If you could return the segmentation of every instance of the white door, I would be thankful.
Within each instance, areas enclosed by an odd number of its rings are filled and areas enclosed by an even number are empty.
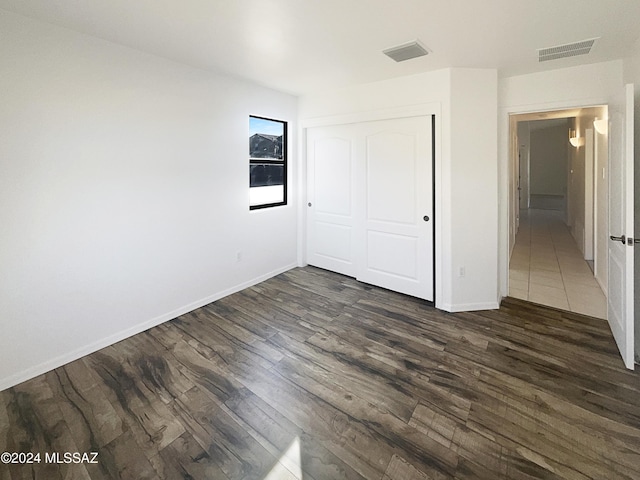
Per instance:
[[[433,301],[433,206],[431,117],[407,118],[307,129],[308,194],[307,225],[307,260],[309,264],[355,277],[361,281],[428,300]]]
[[[609,218],[609,232],[610,238],[608,244],[609,268],[608,295],[608,321],[626,368],[634,369],[634,301],[633,297],[634,285],[634,262],[633,253],[634,221],[633,217],[634,207],[633,195],[634,191],[633,145],[634,137],[634,87],[630,83],[621,94],[613,99],[609,105]]]
[[[355,253],[355,235],[354,230],[356,201],[354,192],[355,182],[355,130],[343,126],[333,126],[307,129],[308,210],[307,221],[307,260],[309,264],[350,276],[356,276]]]
[[[361,155],[364,180],[362,193],[364,202],[363,216],[358,217],[363,224],[358,230],[360,235],[358,243],[359,253],[357,278],[362,281],[421,298],[433,301],[433,211],[431,118],[425,117],[408,118],[365,123],[360,125],[360,147],[364,149]]]

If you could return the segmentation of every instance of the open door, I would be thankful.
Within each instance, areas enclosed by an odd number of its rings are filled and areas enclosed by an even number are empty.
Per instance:
[[[610,238],[608,243],[609,269],[608,294],[608,321],[626,368],[634,369],[634,239],[634,97],[634,84],[628,84],[622,92],[611,100],[609,107],[609,231]]]

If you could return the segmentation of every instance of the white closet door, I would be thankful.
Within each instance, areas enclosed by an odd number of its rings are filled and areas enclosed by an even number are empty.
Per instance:
[[[432,156],[431,117],[415,117],[364,123],[359,125],[359,148],[358,157],[361,161],[362,192],[361,197],[363,203],[360,209],[357,245],[359,249],[357,278],[362,281],[403,293],[433,301],[433,247]]]
[[[355,140],[353,126],[334,126],[330,127],[311,128],[307,130],[308,207],[307,212],[307,260],[309,264],[347,275],[356,277],[354,253],[355,235],[354,231],[355,201],[354,195],[355,175]]]
[[[308,202],[307,217],[307,260],[309,264],[355,277],[361,281],[428,300],[433,301],[433,247],[432,158],[431,117],[405,118],[307,129]]]

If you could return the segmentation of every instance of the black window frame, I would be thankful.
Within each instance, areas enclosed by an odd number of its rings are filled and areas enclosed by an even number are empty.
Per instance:
[[[249,205],[249,210],[255,210],[280,206],[287,205],[288,195],[287,196],[288,187],[287,182],[288,170],[287,166],[288,162],[288,122],[283,120],[276,119],[254,115],[249,115],[249,122],[253,118],[261,120],[265,120],[282,124],[283,129],[282,138],[282,160],[265,158],[256,158],[251,156],[251,146],[249,150],[249,163],[250,171],[252,165],[282,165],[283,169],[283,176],[282,180],[283,192],[283,200],[279,202],[268,203],[256,205]],[[250,173],[249,184],[250,182],[249,188],[256,188],[251,186],[251,173]]]

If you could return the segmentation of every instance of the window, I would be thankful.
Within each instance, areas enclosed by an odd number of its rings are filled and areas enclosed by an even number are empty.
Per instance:
[[[286,150],[287,144],[287,122],[254,116],[250,116],[249,141],[250,187],[250,210],[287,204],[287,154]]]

